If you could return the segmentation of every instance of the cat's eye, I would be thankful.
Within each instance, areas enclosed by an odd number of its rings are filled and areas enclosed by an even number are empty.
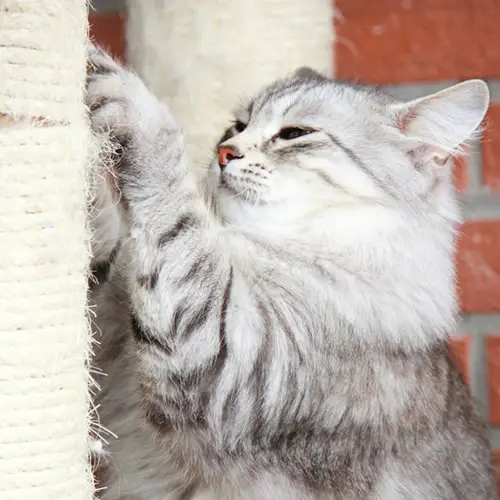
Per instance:
[[[292,140],[311,133],[314,131],[311,129],[296,127],[285,127],[280,130],[276,137],[283,140]]]
[[[244,131],[246,129],[247,125],[241,121],[237,120],[227,129],[226,130],[220,139],[219,138],[218,144],[220,144],[240,133]]]
[[[234,123],[234,128],[238,134],[242,132],[246,129],[247,125],[242,122],[238,120]]]

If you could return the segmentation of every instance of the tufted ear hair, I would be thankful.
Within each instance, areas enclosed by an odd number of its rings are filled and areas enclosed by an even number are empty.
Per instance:
[[[322,81],[329,79],[325,76],[313,69],[306,66],[304,66],[299,68],[293,73],[293,77],[301,79]]]
[[[394,124],[405,137],[418,148],[427,147],[439,156],[444,157],[459,151],[462,146],[475,135],[486,113],[489,103],[489,92],[488,87],[484,81],[475,79],[466,81],[443,90],[434,94],[405,103],[392,104],[388,107]]]

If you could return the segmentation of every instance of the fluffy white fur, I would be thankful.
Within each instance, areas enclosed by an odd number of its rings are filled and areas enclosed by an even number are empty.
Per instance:
[[[87,94],[94,130],[112,135],[117,145],[116,176],[121,198],[118,216],[129,232],[106,283],[93,292],[103,344],[98,361],[109,374],[103,391],[101,419],[119,438],[111,444],[106,499],[354,500],[455,499],[457,487],[467,498],[494,499],[488,446],[466,392],[442,345],[455,326],[456,305],[453,259],[455,230],[459,217],[447,159],[472,135],[482,120],[489,100],[486,84],[473,80],[424,99],[402,104],[372,90],[336,83],[306,71],[275,83],[236,113],[237,126],[226,134],[222,146],[230,146],[239,154],[222,169],[215,161],[201,193],[188,170],[181,133],[167,109],[133,76],[97,52]],[[302,132],[294,139],[281,138],[290,126]]]

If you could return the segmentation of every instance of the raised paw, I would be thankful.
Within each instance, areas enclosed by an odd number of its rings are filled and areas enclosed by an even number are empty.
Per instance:
[[[156,161],[160,153],[167,158],[176,156],[179,146],[179,141],[182,136],[167,107],[158,100],[147,88],[137,75],[122,66],[103,50],[91,45],[88,51],[86,102],[89,112],[90,122],[93,133],[103,145],[100,152],[101,162],[107,171],[111,172],[122,197],[128,198],[131,193],[130,189],[161,182],[163,175],[162,171],[171,161]]]
[[[133,76],[110,57],[106,52],[92,45],[89,50],[87,74],[86,104],[88,108],[91,126],[95,133],[107,133],[119,140],[122,135],[127,137],[130,127],[130,105],[129,101],[136,90],[128,87],[140,87],[140,81],[135,83]]]
[[[91,45],[88,52],[86,103],[90,112],[91,125],[95,132],[110,132],[115,136],[122,134],[133,136],[139,140],[144,140],[151,136],[159,127],[175,127],[175,124],[168,110],[147,88],[138,76],[115,61],[103,50]]]

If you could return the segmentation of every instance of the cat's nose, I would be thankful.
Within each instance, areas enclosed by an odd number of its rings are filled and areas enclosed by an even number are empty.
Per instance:
[[[244,157],[238,150],[235,146],[231,146],[218,146],[218,163],[221,169],[224,169],[231,160],[236,159],[240,159]]]

